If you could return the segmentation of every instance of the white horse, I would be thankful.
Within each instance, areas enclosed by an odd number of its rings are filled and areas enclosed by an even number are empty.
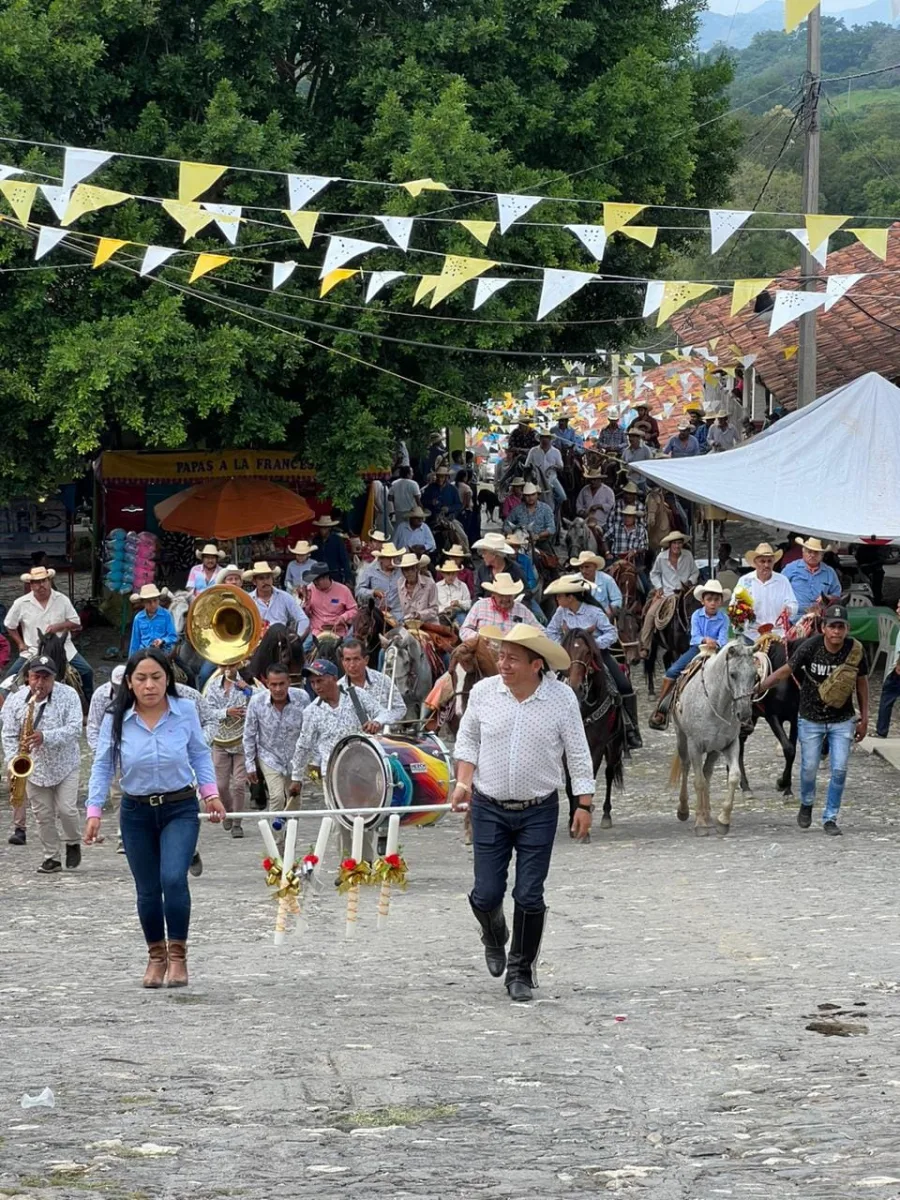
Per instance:
[[[168,606],[170,615],[172,616],[176,631],[180,640],[184,635],[184,630],[187,612],[192,599],[192,593],[187,590],[179,590],[174,593]]]
[[[736,790],[740,780],[740,735],[742,726],[750,726],[752,719],[752,700],[758,684],[757,666],[751,646],[731,641],[727,646],[708,659],[697,673],[690,678],[673,706],[673,717],[677,740],[677,752],[672,764],[670,783],[677,783],[680,774],[681,783],[677,816],[682,821],[689,819],[689,807],[687,786],[688,768],[692,769],[696,794],[695,834],[702,836],[710,832],[710,778],[719,755],[725,758],[727,769],[727,796],[716,822],[718,832],[725,835],[729,831]]]
[[[421,643],[404,626],[398,626],[385,635],[381,635],[381,643],[385,650],[383,671],[403,697],[407,705],[406,720],[419,720],[422,714],[422,705],[432,689],[434,680],[431,668]]]

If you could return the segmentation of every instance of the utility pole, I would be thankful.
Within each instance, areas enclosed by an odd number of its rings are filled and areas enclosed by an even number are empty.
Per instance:
[[[611,356],[611,406],[617,406],[619,401],[619,383],[620,357],[619,353],[615,352]]]
[[[818,210],[820,167],[820,136],[819,105],[821,81],[821,4],[816,4],[807,17],[807,69],[801,110],[805,135],[801,209],[805,213],[816,214]],[[817,335],[817,309],[800,317],[799,328],[798,376],[797,408],[807,406],[816,399]],[[818,264],[809,251],[802,250],[801,265],[805,291],[816,291],[815,281],[818,274]]]

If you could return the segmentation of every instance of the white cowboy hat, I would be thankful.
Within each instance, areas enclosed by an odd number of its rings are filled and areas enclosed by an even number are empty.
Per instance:
[[[497,574],[493,582],[485,582],[481,585],[485,591],[502,596],[520,596],[524,591],[524,584],[520,581],[513,580],[507,572],[502,572]]]
[[[378,551],[375,552],[374,557],[381,558],[397,558],[402,556],[404,551],[398,548],[391,542],[385,542]]]
[[[638,494],[639,490],[636,484],[630,481],[629,480],[619,488],[619,492],[630,494]]]
[[[588,550],[584,550],[575,558],[570,559],[569,564],[574,567],[579,567],[585,564],[593,564],[597,566],[598,570],[603,570],[606,564],[605,559],[601,556],[594,553]]]
[[[259,561],[254,563],[252,568],[243,573],[243,579],[249,580],[259,575],[271,575],[276,578],[281,575],[281,570],[280,566],[270,566],[267,562]]]
[[[540,489],[532,482],[525,483],[523,490],[523,496],[528,496],[538,494],[540,493]]]
[[[407,552],[402,555],[399,565],[401,569],[408,568],[418,568],[420,565],[420,557],[411,552]]]
[[[20,581],[28,583],[47,580],[51,580],[55,577],[56,571],[51,568],[49,569],[42,566],[38,566],[31,569],[31,572],[20,575]]]
[[[368,533],[368,540],[383,543],[386,541],[386,536],[383,532],[373,529]]]
[[[629,505],[624,507],[621,511],[621,515],[627,515],[638,516],[638,510],[633,505]]]
[[[472,544],[472,548],[478,550],[486,550],[505,555],[514,555],[514,549],[506,540],[501,533],[491,532],[486,534],[480,539]],[[452,555],[453,549],[447,554]]]
[[[565,650],[547,637],[543,631],[530,625],[522,623],[514,626],[509,632],[504,634],[500,628],[495,626],[482,626],[478,632],[482,639],[518,645],[539,655],[543,658],[549,668],[555,671],[567,670],[572,662]]]
[[[755,548],[747,551],[744,555],[744,561],[752,567],[755,566],[756,559],[761,556],[771,556],[774,564],[780,561],[783,556],[783,550],[779,549],[774,549],[769,543],[761,543]]]
[[[319,547],[310,543],[304,539],[299,539],[295,545],[288,548],[288,552],[292,554],[309,555]]]
[[[675,541],[681,541],[686,543],[689,540],[686,534],[676,530],[673,530],[662,538],[660,542],[661,546],[666,546]]]
[[[458,573],[461,569],[458,563],[451,560],[447,560],[437,569],[443,574]]]
[[[116,687],[120,685],[124,677],[125,669],[124,664],[121,664],[112,669],[110,680],[111,684]]]
[[[227,575],[236,574],[242,578],[244,577],[240,567],[232,563],[226,565],[220,569],[215,578],[215,585],[221,585]]]
[[[583,478],[588,479],[594,479],[603,478],[603,474],[602,470],[595,470],[585,469],[583,472]]]
[[[217,557],[220,562],[226,557],[225,553],[212,543],[207,543],[202,548],[195,551],[195,557],[199,562],[204,557]]]
[[[644,427],[635,428],[635,424],[633,423],[626,432],[628,437],[634,437],[644,441],[645,435],[643,431]]]
[[[407,519],[414,518],[425,519],[427,516],[427,512],[418,506],[414,506],[407,514]]]
[[[698,602],[702,602],[703,595],[707,593],[712,593],[721,596],[724,604],[728,603],[732,594],[731,589],[724,588],[719,580],[711,578],[708,582],[697,584],[693,591],[694,597]]]
[[[510,488],[515,487],[524,487],[526,480],[520,476],[516,476],[510,480],[509,485]]]
[[[321,528],[337,527],[341,522],[334,520],[331,516],[323,515],[315,519],[312,523],[315,526]]]
[[[690,431],[693,427],[689,421],[683,421],[678,424],[677,429],[678,432]]]
[[[469,556],[462,546],[458,544],[453,544],[450,549],[446,551],[446,558],[457,558],[464,559]]]
[[[163,594],[168,594],[165,588],[162,593],[153,582],[142,586],[138,592],[131,595],[129,600],[133,603],[151,599],[159,599]]]
[[[514,530],[511,534],[507,535],[506,540],[510,546],[527,546],[529,541],[528,535],[520,530]]]
[[[431,560],[428,554],[424,553],[419,557],[419,563],[420,567],[425,568],[429,567],[431,564]]]
[[[832,545],[824,545],[818,537],[810,537],[805,540],[797,536],[795,543],[805,549],[820,553],[828,552],[832,549]]]
[[[590,592],[592,586],[579,574],[562,575],[546,586],[543,591],[543,595],[575,595]]]

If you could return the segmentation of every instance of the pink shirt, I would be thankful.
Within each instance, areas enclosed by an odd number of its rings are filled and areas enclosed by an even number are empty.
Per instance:
[[[197,563],[190,571],[187,580],[186,586],[187,590],[192,591],[195,596],[208,587],[213,586],[216,576],[221,568],[217,565],[208,575],[202,563]]]
[[[346,633],[357,614],[357,603],[351,591],[343,584],[332,582],[328,590],[322,590],[313,584],[309,589],[307,599],[304,607],[310,619],[311,631],[316,637],[328,626],[332,627],[334,632],[341,634]]]

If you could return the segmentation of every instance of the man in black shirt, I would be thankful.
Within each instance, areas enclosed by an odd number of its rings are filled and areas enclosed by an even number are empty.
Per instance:
[[[816,787],[816,776],[824,741],[828,740],[831,770],[823,819],[823,831],[834,836],[842,833],[837,823],[845,781],[851,745],[866,736],[868,719],[868,670],[861,643],[848,636],[849,626],[847,608],[833,604],[824,612],[823,633],[801,642],[786,664],[762,681],[761,690],[766,690],[792,675],[800,688],[799,713],[799,737],[801,752],[801,802],[797,820],[801,829],[810,827]],[[853,696],[855,690],[860,717],[854,715]]]

